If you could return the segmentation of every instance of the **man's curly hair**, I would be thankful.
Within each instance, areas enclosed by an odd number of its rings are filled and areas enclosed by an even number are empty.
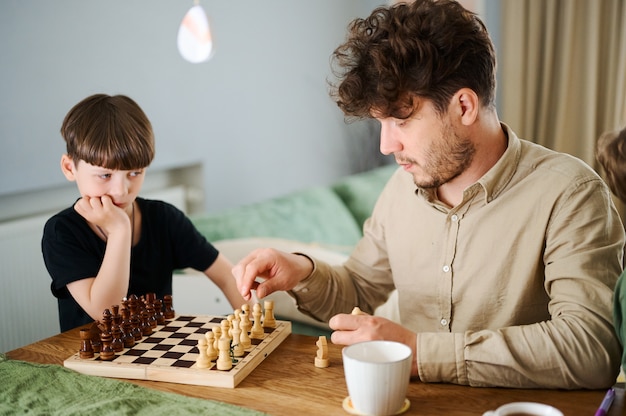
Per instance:
[[[334,51],[331,59],[333,72],[337,79],[331,86],[331,95],[347,117],[372,118],[372,110],[383,117],[409,118],[414,110],[414,99],[418,97],[431,100],[440,115],[445,112],[453,95],[460,89],[466,87],[476,92],[484,106],[495,106],[496,64],[494,47],[484,24],[476,15],[452,0],[417,0],[409,4],[401,3],[393,6],[376,8],[366,19],[356,19],[350,24],[347,40]]]

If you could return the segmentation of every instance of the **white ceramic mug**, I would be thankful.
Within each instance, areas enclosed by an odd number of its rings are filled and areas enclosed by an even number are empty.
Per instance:
[[[551,406],[545,404],[533,402],[512,402],[499,407],[494,411],[488,411],[483,414],[483,416],[514,416],[512,415],[521,416],[563,416],[563,413],[559,410]]]
[[[406,344],[390,341],[367,341],[344,347],[342,351],[344,369],[350,402],[355,411],[361,414],[372,415],[392,415],[397,413],[405,406],[407,389],[409,384],[412,359],[412,351]]]

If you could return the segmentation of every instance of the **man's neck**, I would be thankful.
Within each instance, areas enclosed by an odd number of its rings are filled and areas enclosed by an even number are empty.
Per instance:
[[[508,139],[497,117],[496,117],[487,122],[483,121],[480,128],[471,133],[476,147],[476,154],[470,166],[460,175],[448,182],[444,184],[437,189],[437,195],[439,200],[450,207],[456,206],[462,202],[464,190],[476,182],[497,163],[507,149],[508,143]]]

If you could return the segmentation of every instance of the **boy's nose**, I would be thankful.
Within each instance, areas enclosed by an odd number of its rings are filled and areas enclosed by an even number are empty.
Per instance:
[[[115,180],[111,181],[111,187],[109,191],[110,195],[115,196],[122,196],[127,194],[129,185],[127,180],[124,178],[116,178]]]

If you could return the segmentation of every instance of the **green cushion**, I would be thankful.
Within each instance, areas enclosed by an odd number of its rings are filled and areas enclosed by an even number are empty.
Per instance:
[[[361,228],[338,196],[330,188],[314,187],[265,201],[226,210],[216,213],[207,213],[191,216],[191,220],[201,233],[211,242],[226,239],[249,237],[272,237],[289,239],[304,242],[343,246],[354,246],[362,236]]]
[[[386,183],[398,167],[395,165],[388,165],[365,172],[349,176],[339,181],[332,186],[333,190],[337,193],[351,212],[361,229],[365,220],[371,215],[375,204]]]

